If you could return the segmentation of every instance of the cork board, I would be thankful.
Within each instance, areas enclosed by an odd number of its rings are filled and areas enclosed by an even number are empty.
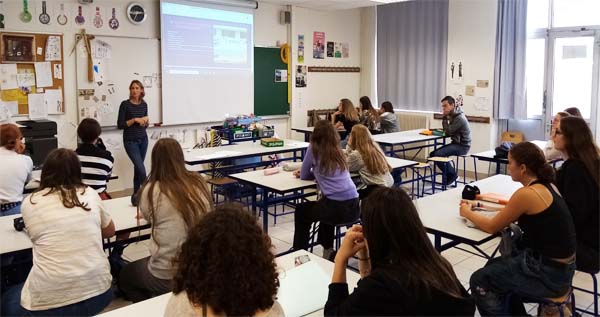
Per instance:
[[[52,80],[52,84],[41,88],[37,88],[37,83],[29,84],[23,86],[19,85],[16,89],[6,89],[0,86],[0,99],[3,101],[18,101],[18,113],[12,113],[13,116],[18,115],[29,115],[29,110],[28,95],[32,93],[44,93],[48,90],[60,90],[61,101],[52,107],[48,106],[48,113],[53,114],[64,113],[64,43],[62,34],[17,33],[0,32],[0,60],[2,64],[15,64],[19,78],[25,78],[22,76],[35,80],[35,62],[46,62],[46,54],[48,39],[52,35],[54,39],[59,38],[58,51],[54,51],[56,54],[54,60],[49,61]]]

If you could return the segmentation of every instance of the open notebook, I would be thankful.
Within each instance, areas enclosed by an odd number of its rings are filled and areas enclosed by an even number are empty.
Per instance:
[[[332,278],[314,261],[310,261],[299,266],[280,273],[280,286],[278,291],[277,300],[283,308],[286,317],[292,317],[303,316],[322,309],[326,302],[328,295],[328,287]]]

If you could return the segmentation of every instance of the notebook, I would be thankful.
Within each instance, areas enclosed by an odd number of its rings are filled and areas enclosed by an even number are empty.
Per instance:
[[[301,265],[286,271],[279,273],[280,285],[277,296],[277,300],[283,308],[286,317],[296,317],[306,315],[324,308],[328,295],[328,287],[332,278],[314,261],[310,261]]]

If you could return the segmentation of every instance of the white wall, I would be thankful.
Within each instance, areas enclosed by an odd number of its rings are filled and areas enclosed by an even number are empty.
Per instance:
[[[73,20],[76,15],[78,5],[76,0],[49,0],[48,5],[49,13],[52,18],[50,25],[43,25],[38,22],[38,17],[41,12],[41,1],[30,1],[30,10],[34,16],[30,23],[23,23],[17,18],[22,10],[22,1],[4,1],[6,27],[4,31],[29,32],[62,33],[64,37],[63,49],[64,53],[65,109],[65,115],[52,115],[49,119],[57,121],[59,128],[58,136],[59,146],[71,148],[76,147],[76,126],[78,122],[76,99],[76,73],[75,54],[69,55],[74,43],[75,35],[81,28],[74,24]],[[147,7],[149,15],[145,23],[138,26],[132,24],[127,20],[124,12],[129,2],[118,0],[94,1],[104,8],[103,16],[108,16],[108,10],[113,7],[117,7],[117,17],[120,22],[119,30],[113,31],[106,27],[98,30],[89,24],[85,25],[87,32],[91,34],[131,37],[160,38],[159,9],[159,0],[136,0]],[[277,41],[286,42],[287,32],[287,27],[279,24],[279,11],[284,9],[283,6],[261,3],[255,13],[255,46],[275,46]],[[115,158],[114,172],[120,178],[109,183],[109,191],[117,191],[132,187],[133,172],[131,163],[122,147],[121,140],[122,132],[117,130],[105,131],[101,137],[118,140],[119,146],[111,149]],[[211,124],[204,124],[157,128],[149,128],[148,134],[164,132],[170,134],[187,130],[203,129]],[[289,133],[288,118],[267,120],[267,124],[275,124],[276,132],[282,137],[287,137]],[[65,3],[67,14],[69,20],[67,25],[61,26],[56,23],[60,3]],[[84,11],[91,12],[86,17],[86,23],[92,19],[92,11],[96,6],[84,6]],[[150,155],[154,140],[150,140],[150,145],[146,159],[147,168],[149,168]],[[133,46],[131,52],[133,59],[138,52]],[[23,120],[27,117],[13,117],[11,121]]]
[[[497,8],[497,1],[450,0],[449,7],[447,78],[446,93],[455,97],[459,94],[463,94],[464,102],[463,109],[467,115],[493,117],[493,96]],[[490,124],[470,123],[472,139],[471,154],[491,149],[495,147],[498,139],[496,126],[496,122],[492,119]],[[475,88],[475,96],[465,96],[465,85],[471,85],[476,86],[476,80],[489,80],[489,88]],[[458,72],[458,63],[462,61],[464,78],[462,82],[451,81],[450,77],[449,68],[453,61],[455,65],[455,78]],[[477,98],[487,98],[487,107],[482,107],[477,102]],[[487,167],[487,163],[477,167],[479,172],[484,171]],[[441,120],[434,120],[433,125],[441,125]]]
[[[297,60],[298,34],[303,34],[305,40],[304,65],[313,66],[334,66],[355,67],[361,65],[361,51],[360,28],[361,20],[360,9],[336,11],[318,11],[297,7],[292,7],[292,77],[289,79],[295,81],[295,77]],[[359,97],[361,73],[318,73],[308,72],[307,87],[301,88],[295,88],[295,82],[292,88],[291,127],[306,127],[306,110],[336,108],[341,98],[350,98],[357,106]],[[312,59],[313,31],[320,31],[325,32],[325,41],[349,42],[349,58],[338,58]],[[294,133],[295,138],[302,139],[302,135]]]

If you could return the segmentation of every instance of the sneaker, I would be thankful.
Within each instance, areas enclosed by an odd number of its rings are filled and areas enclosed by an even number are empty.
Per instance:
[[[445,186],[451,185],[458,179],[458,175],[456,174],[450,177],[446,177],[445,185],[447,185]]]
[[[136,194],[135,194],[131,196],[131,204],[136,207],[138,206],[138,199]]]

